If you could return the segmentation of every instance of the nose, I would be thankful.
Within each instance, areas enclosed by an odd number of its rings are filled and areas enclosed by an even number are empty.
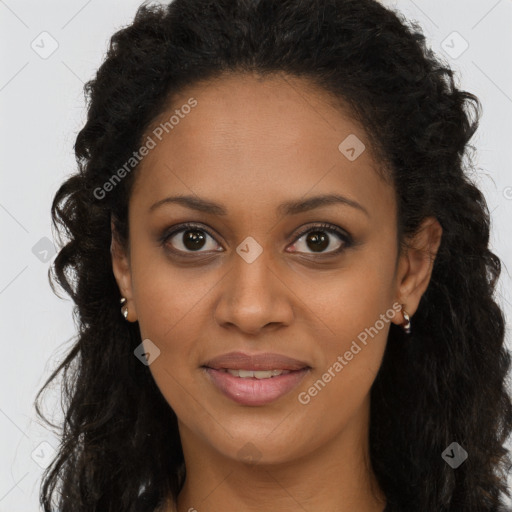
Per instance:
[[[247,334],[256,335],[265,329],[275,330],[291,324],[294,316],[293,303],[294,295],[289,286],[279,274],[279,270],[267,257],[268,252],[264,250],[257,259],[249,263],[237,254],[233,255],[233,265],[222,281],[220,289],[220,296],[215,309],[215,317],[218,324],[224,328],[237,329]]]

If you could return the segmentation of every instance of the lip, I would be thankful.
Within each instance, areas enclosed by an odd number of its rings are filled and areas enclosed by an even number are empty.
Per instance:
[[[205,363],[201,366],[216,370],[225,369],[266,370],[276,369],[293,371],[312,368],[306,362],[291,358],[280,354],[272,353],[266,353],[248,354],[241,352],[231,352],[215,357]]]
[[[310,367],[294,370],[289,373],[265,379],[249,378],[243,378],[234,376],[227,372],[221,370],[208,367],[203,367],[210,381],[226,396],[238,404],[252,406],[261,406],[272,402],[285,395],[298,386],[304,377],[311,369]]]

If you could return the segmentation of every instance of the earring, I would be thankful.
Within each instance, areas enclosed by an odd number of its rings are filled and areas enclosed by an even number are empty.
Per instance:
[[[125,319],[127,319],[128,313],[128,306],[126,305],[121,308],[121,312],[123,315]],[[127,302],[127,299],[124,297],[123,296],[120,300],[120,304],[123,305]]]
[[[404,322],[401,325],[403,328],[406,334],[409,334],[411,331],[411,326],[410,317],[404,308],[404,307],[403,303],[401,306],[401,310],[404,318]]]

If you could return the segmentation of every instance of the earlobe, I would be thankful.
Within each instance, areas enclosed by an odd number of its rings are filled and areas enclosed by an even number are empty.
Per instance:
[[[124,247],[123,248],[116,233],[113,219],[111,222],[111,229],[112,235],[110,248],[113,272],[118,286],[121,298],[126,298],[122,303],[121,314],[129,321],[136,321],[136,317],[135,308],[133,302],[132,293],[131,272],[129,258]],[[126,310],[128,313],[124,314]]]
[[[429,284],[436,256],[441,242],[442,234],[442,228],[437,219],[433,217],[428,217],[422,223],[417,233],[407,240],[407,248],[401,258],[398,276],[398,301],[403,304],[408,313],[411,317],[417,310],[421,297],[427,289]]]

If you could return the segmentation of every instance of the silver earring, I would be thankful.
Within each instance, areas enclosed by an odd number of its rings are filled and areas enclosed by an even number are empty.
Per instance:
[[[411,326],[410,317],[404,308],[404,305],[400,305],[402,306],[401,310],[404,318],[404,322],[401,324],[406,334],[409,334],[411,331]]]
[[[123,306],[121,309],[121,313],[122,313],[125,319],[127,319],[128,313],[128,306]],[[120,304],[123,305],[127,302],[127,299],[124,297],[123,296],[120,300]]]

